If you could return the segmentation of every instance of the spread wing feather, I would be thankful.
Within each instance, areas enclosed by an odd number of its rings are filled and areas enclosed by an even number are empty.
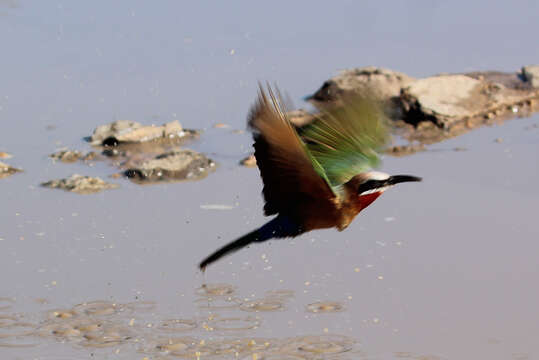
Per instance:
[[[275,95],[268,86],[269,99],[261,85],[260,87],[258,99],[251,109],[248,118],[248,124],[253,131],[255,155],[264,185],[263,192],[266,203],[263,209],[266,215],[286,212],[294,204],[309,198],[315,198],[319,201],[325,199],[330,201],[336,196],[329,184],[324,169],[312,155],[287,118],[279,94]]]
[[[379,164],[379,153],[388,140],[388,133],[384,113],[376,101],[359,97],[358,95],[351,95],[343,99],[343,104],[327,107],[318,107],[319,113],[316,120],[302,130],[301,135],[305,141],[310,153],[318,162],[322,166],[331,186],[335,187],[346,182],[356,174],[367,171]]]

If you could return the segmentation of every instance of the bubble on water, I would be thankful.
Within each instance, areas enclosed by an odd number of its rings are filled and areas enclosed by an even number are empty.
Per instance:
[[[273,353],[260,353],[250,354],[240,359],[241,360],[252,360],[256,358],[256,360],[306,360],[309,358],[299,355],[289,354],[282,352],[277,351]]]
[[[180,332],[192,330],[197,328],[197,323],[195,320],[181,319],[169,319],[161,321],[158,329],[170,332]]]
[[[260,320],[252,317],[241,318],[237,317],[232,317],[228,318],[221,318],[215,319],[208,321],[208,326],[215,330],[227,331],[231,331],[248,330],[255,329],[259,327],[261,322]]]
[[[268,312],[284,310],[284,304],[282,300],[278,298],[269,298],[267,299],[261,299],[249,301],[245,302],[240,305],[240,310],[244,311],[255,312]]]
[[[130,311],[137,312],[148,312],[154,310],[157,304],[153,301],[137,301],[135,302],[131,302],[124,305],[126,309],[129,309]]]
[[[189,348],[193,348],[198,341],[192,338],[170,338],[160,341],[155,347],[155,349],[161,352],[167,352],[165,353],[184,351]]]
[[[46,323],[38,328],[35,334],[44,337],[68,338],[71,337],[81,337],[82,335],[81,330],[75,329],[73,325],[69,323]]]
[[[280,289],[282,290],[275,290],[267,291],[266,294],[266,298],[271,298],[275,297],[277,298],[286,299],[293,298],[294,296],[294,291],[292,290]]]
[[[216,298],[202,298],[195,300],[195,304],[201,309],[213,310],[217,310],[234,309],[239,307],[241,303],[240,299],[230,297],[228,298],[223,298],[220,297]]]
[[[211,355],[211,352],[208,350],[201,349],[201,341],[195,338],[189,337],[184,337],[182,338],[171,338],[159,339],[157,344],[155,345],[154,349],[160,353],[162,353],[182,358],[199,358],[202,356],[206,356]]]
[[[130,330],[116,319],[107,320],[94,317],[105,314],[110,315],[110,309],[118,310],[118,307],[111,307],[109,303],[95,302],[75,306],[80,310],[73,316],[58,316],[53,314],[72,313],[68,311],[49,311],[47,318],[34,332],[34,335],[46,338],[54,338],[66,342],[73,342],[85,347],[93,347],[98,348],[115,346],[123,344],[132,337]]]
[[[196,294],[202,296],[214,297],[217,296],[228,296],[234,294],[236,290],[236,287],[232,285],[222,283],[224,284],[205,284],[200,287],[196,290]]]
[[[96,331],[89,331],[84,333],[83,336],[84,340],[79,343],[81,345],[87,347],[93,347],[100,348],[105,347],[116,346],[124,343],[131,338],[131,334],[129,330],[122,326],[114,324],[108,324],[108,326],[102,326]]]
[[[307,305],[306,309],[308,312],[317,313],[332,313],[344,311],[345,309],[344,305],[338,302],[326,301],[322,301],[324,302],[318,302]]]
[[[220,339],[214,340],[201,340],[190,337],[183,337],[179,338],[158,338],[139,351],[144,353],[151,354],[157,353],[182,358],[203,358],[208,357],[215,358],[237,358],[241,355],[257,353],[258,352],[263,353],[274,348],[275,340],[259,338]]]
[[[139,301],[130,303],[118,303],[107,301],[95,301],[82,303],[70,308],[62,308],[45,311],[41,314],[41,324],[23,323],[24,317],[19,314],[0,314],[0,347],[11,346],[35,346],[32,340],[39,338],[38,344],[46,340],[53,340],[83,348],[114,348],[118,354],[122,346],[126,349],[130,346],[154,359],[184,358],[189,359],[220,358],[260,360],[342,359],[354,353],[348,350],[353,347],[354,341],[342,336],[330,335],[269,339],[246,337],[247,331],[261,327],[261,318],[243,313],[246,317],[221,314],[214,309],[229,309],[256,312],[283,310],[287,300],[294,296],[294,292],[289,290],[275,290],[266,292],[263,298],[253,299],[254,295],[243,301],[235,297],[236,287],[226,284],[210,284],[196,290],[201,299],[195,300],[198,307],[208,309],[208,314],[202,318],[155,318],[155,314],[151,313],[152,319],[137,317],[137,314],[153,310],[156,303]],[[343,310],[343,305],[337,302],[321,302],[308,305],[312,312],[334,312]],[[184,334],[191,335],[190,331],[206,334],[208,338],[180,337]]]
[[[426,355],[418,354],[411,352],[403,351],[399,351],[401,352],[395,352],[393,353],[395,357],[400,359],[419,360],[445,360],[445,358],[440,357],[433,355]]]
[[[304,353],[313,354],[337,354],[346,352],[351,350],[356,341],[346,336],[334,335],[322,335],[318,336],[307,336],[294,338],[286,345],[280,349],[295,355],[295,353],[306,354]]]
[[[78,313],[71,309],[54,309],[56,310],[51,310],[47,312],[47,317],[50,319],[58,318],[61,319],[68,319],[78,315]]]
[[[94,333],[98,331],[99,331],[106,326],[107,326],[107,323],[105,323],[97,321],[88,320],[88,321],[75,322],[73,325],[75,329],[76,329],[84,333]]]
[[[124,310],[124,305],[118,305],[118,304],[106,301],[91,301],[93,302],[88,302],[76,305],[72,308],[75,312],[79,312],[89,316],[106,316],[114,314]]]

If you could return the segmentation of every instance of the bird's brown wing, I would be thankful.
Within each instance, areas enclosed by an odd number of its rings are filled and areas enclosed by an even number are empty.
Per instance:
[[[286,117],[280,96],[276,96],[268,86],[269,99],[261,86],[258,99],[251,109],[248,118],[248,124],[253,131],[255,155],[264,185],[263,192],[266,203],[264,207],[265,216],[280,213],[285,213],[293,207],[298,202],[309,200],[333,202],[336,196],[329,183],[322,167],[312,156],[292,125]]]

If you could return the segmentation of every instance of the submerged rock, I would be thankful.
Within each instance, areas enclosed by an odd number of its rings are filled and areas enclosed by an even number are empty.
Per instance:
[[[76,150],[66,150],[64,149],[49,155],[54,161],[60,161],[66,163],[72,163],[78,160],[89,161],[94,160],[98,160],[101,156],[97,153],[95,151],[91,151],[85,154],[80,151]]]
[[[64,190],[81,194],[86,194],[95,193],[107,189],[112,189],[120,186],[116,184],[108,183],[97,177],[84,176],[77,174],[73,174],[68,178],[56,180],[53,180],[40,184],[45,187],[62,189]]]
[[[398,145],[388,147],[385,151],[386,154],[398,157],[400,156],[404,156],[414,154],[414,153],[424,151],[426,148],[424,144],[420,144],[412,143],[414,144]]]
[[[230,128],[230,125],[223,123],[215,123],[213,126],[213,128],[221,128],[225,129],[226,128]]]
[[[150,182],[192,180],[204,178],[207,174],[215,169],[215,162],[204,155],[191,150],[183,149],[179,150],[175,150],[160,154],[150,159],[140,161],[135,159],[128,162],[121,166],[128,169],[124,171],[124,175],[136,182]]]
[[[11,166],[2,162],[0,162],[0,179],[5,178],[18,172],[22,172],[22,170]]]
[[[152,126],[146,126],[136,122],[124,120],[120,120],[104,125],[98,126],[94,131],[88,141],[93,145],[115,146],[121,143],[141,143],[150,141],[165,140],[176,140],[194,137],[198,135],[198,131],[184,129],[177,120],[165,124],[160,126],[150,125]]]
[[[60,162],[70,163],[74,162],[78,160],[83,156],[82,152],[75,150],[60,150],[48,156],[51,158],[56,161],[62,161]]]
[[[87,162],[93,160],[107,160],[114,166],[122,170],[122,173],[113,175],[113,177],[127,177],[138,183],[145,183],[181,180],[196,180],[204,177],[215,168],[215,163],[203,155],[190,150],[181,149],[183,139],[198,136],[198,131],[183,129],[178,121],[173,121],[161,126],[144,126],[138,123],[129,121],[117,121],[110,124],[97,127],[91,138],[86,139],[102,152],[92,151],[84,155],[81,151],[64,149],[50,155],[52,159],[64,162],[73,162],[80,160]],[[56,180],[41,184],[45,186],[83,193],[95,192],[107,188],[118,187],[114,184],[109,184],[97,178],[91,178],[75,175],[67,179]]]
[[[254,154],[252,154],[248,156],[240,161],[240,165],[242,165],[248,167],[256,167],[257,165],[256,156],[255,158]]]
[[[295,110],[287,112],[287,116],[291,123],[297,127],[301,127],[310,123],[314,121],[315,117],[314,114],[310,113],[306,110],[302,109],[297,109],[299,110]]]
[[[63,149],[50,155],[52,159],[68,163],[77,161],[108,160],[112,165],[121,169],[122,173],[113,175],[113,177],[127,177],[138,183],[145,183],[182,180],[196,180],[204,177],[215,168],[215,163],[203,155],[190,150],[181,149],[183,139],[199,136],[197,130],[184,130],[178,121],[173,121],[161,126],[144,126],[138,123],[124,120],[97,127],[89,141],[102,152],[92,151],[84,154],[80,151]],[[75,175],[69,178],[51,181],[41,184],[44,186],[63,189],[81,193],[88,193],[119,186],[114,184],[109,184],[97,178],[83,177],[79,175]]]

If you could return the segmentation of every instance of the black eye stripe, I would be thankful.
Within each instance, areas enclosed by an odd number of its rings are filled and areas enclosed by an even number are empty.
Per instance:
[[[372,180],[368,180],[363,183],[359,185],[357,193],[360,194],[366,191],[378,188],[385,186],[386,182],[386,180],[376,180],[370,179]]]

